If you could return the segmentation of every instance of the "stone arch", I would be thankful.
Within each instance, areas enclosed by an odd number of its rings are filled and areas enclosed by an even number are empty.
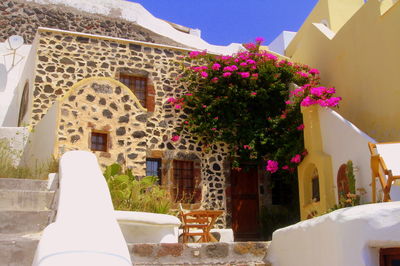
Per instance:
[[[147,120],[147,110],[143,108],[134,94],[124,85],[118,81],[111,78],[99,77],[93,77],[81,81],[75,84],[65,96],[59,101],[59,112],[57,129],[57,153],[60,155],[69,150],[90,150],[95,153],[99,160],[99,163],[103,166],[109,165],[115,162],[119,162],[123,163],[128,167],[132,168],[134,174],[138,176],[144,175],[147,142],[146,124]],[[107,149],[102,151],[92,149],[93,146],[92,137],[96,133],[107,134]]]
[[[22,123],[25,116],[28,110],[29,96],[29,83],[27,80],[24,86],[20,102],[19,113],[18,118],[18,122],[17,124],[19,127],[22,126]]]
[[[122,83],[117,80],[113,78],[107,77],[91,77],[82,80],[73,85],[70,89],[61,99],[61,101],[67,98],[72,94],[79,88],[92,83],[97,82],[110,82],[108,83],[115,85],[113,86],[119,87],[127,93],[134,100],[138,107],[141,111],[147,111],[146,108],[143,108],[140,103],[136,96],[132,93],[130,89]]]

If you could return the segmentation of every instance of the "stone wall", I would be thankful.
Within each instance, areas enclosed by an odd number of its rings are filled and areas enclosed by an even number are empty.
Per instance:
[[[38,27],[45,27],[108,36],[124,38],[134,40],[177,46],[183,46],[183,45],[148,30],[130,21],[82,12],[67,6],[49,5],[43,5],[21,0],[2,0],[0,3],[0,42],[4,41],[10,36],[15,34],[23,36],[26,43],[32,43]]]
[[[271,265],[266,258],[268,252],[269,242],[237,242],[235,243],[216,243],[194,244],[129,244],[129,248],[131,255],[131,259],[134,265],[214,265],[245,266],[249,265],[258,266],[269,266]]]
[[[171,137],[177,124],[185,119],[186,115],[179,112],[166,102],[167,97],[181,97],[188,90],[178,79],[184,61],[182,57],[187,51],[107,38],[98,38],[52,30],[39,30],[35,82],[33,86],[34,104],[33,102],[31,124],[35,125],[47,111],[57,98],[62,98],[58,130],[58,153],[61,154],[68,150],[77,149],[89,150],[89,135],[92,130],[96,130],[109,132],[110,141],[109,152],[96,152],[101,164],[106,165],[117,161],[123,162],[139,176],[145,176],[145,158],[162,158],[163,185],[171,185],[173,177],[173,160],[190,160],[195,162],[195,178],[198,182],[197,191],[206,188],[202,196],[202,206],[207,209],[219,209],[226,210],[225,191],[225,183],[229,167],[227,162],[228,152],[225,144],[214,145],[210,150],[203,151],[201,141],[195,137],[184,134],[178,142],[172,142]],[[154,101],[153,113],[143,108],[128,88],[115,80],[120,72],[129,70],[146,76],[153,89]],[[220,227],[227,225],[225,213],[218,222]]]

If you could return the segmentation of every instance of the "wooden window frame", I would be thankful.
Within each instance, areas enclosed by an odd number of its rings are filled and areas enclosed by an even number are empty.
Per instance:
[[[380,261],[379,266],[391,266],[394,259],[400,261],[400,248],[398,247],[396,248],[381,248],[379,254],[379,259]]]
[[[162,172],[161,170],[162,166],[162,162],[161,158],[146,158],[146,176],[148,176],[147,167],[147,162],[157,162],[158,164],[157,171],[157,175],[155,175],[159,178],[158,180],[158,184],[161,185],[162,183]]]
[[[195,191],[196,193],[195,166],[194,161],[180,160],[173,160],[173,186],[174,192],[173,194],[176,202],[192,203],[196,203]],[[187,168],[184,167],[185,163],[187,165],[191,165],[191,167]],[[184,171],[189,173],[182,174]],[[189,180],[189,182],[185,182],[185,180]]]
[[[132,74],[124,73],[123,72],[119,74],[119,81],[128,87],[136,97],[140,103],[145,109],[147,107],[148,87],[147,89],[148,83],[148,78],[146,77]],[[144,83],[143,88],[143,92],[139,93],[139,89],[135,86],[136,81],[143,81]],[[123,81],[123,79],[129,80],[128,84]],[[143,93],[143,100],[140,96],[140,93]]]
[[[26,115],[28,110],[29,98],[29,82],[27,81],[24,86],[23,91],[20,102],[18,118],[18,126],[21,127],[22,125],[23,120]]]
[[[109,133],[107,132],[101,131],[97,131],[93,130],[91,133],[90,140],[90,149],[91,151],[108,152],[109,146]],[[100,136],[105,137],[105,142],[103,146],[102,143],[95,143],[95,145],[101,145],[105,148],[103,149],[94,149],[93,146],[93,138],[94,134],[96,136]]]

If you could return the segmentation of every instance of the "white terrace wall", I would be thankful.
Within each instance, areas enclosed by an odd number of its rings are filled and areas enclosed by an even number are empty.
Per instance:
[[[22,157],[22,163],[30,166],[34,166],[36,164],[46,163],[50,161],[53,155],[54,149],[56,142],[56,137],[57,123],[59,108],[59,103],[60,102],[56,101],[46,114],[34,128],[30,133],[26,147]]]
[[[361,202],[366,203],[371,202],[371,184],[370,154],[368,146],[368,142],[377,142],[368,136],[347,120],[331,109],[318,106],[310,106],[302,109],[304,125],[304,141],[308,154],[301,163],[298,168],[300,207],[302,220],[310,218],[316,214],[320,215],[324,213],[338,202],[338,186],[337,181],[339,168],[350,160],[353,162],[354,171],[356,182],[356,189],[363,189],[357,193],[362,195]],[[313,199],[312,184],[315,174],[318,178],[320,200]]]
[[[375,143],[376,141],[367,135],[350,122],[331,109],[318,107],[323,148],[324,152],[331,156],[332,166],[335,189],[335,198],[338,199],[337,182],[337,177],[340,166],[350,160],[353,162],[353,166],[355,170],[356,188],[361,188],[365,189],[367,193],[363,197],[363,202],[371,202],[371,186],[370,151],[369,153],[368,142],[372,142]]]

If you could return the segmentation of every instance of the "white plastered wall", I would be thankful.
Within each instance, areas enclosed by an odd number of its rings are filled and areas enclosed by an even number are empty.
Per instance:
[[[399,221],[400,213],[400,202],[389,202],[387,203],[382,203],[363,205],[350,208],[343,208],[322,216],[300,222],[294,225],[280,229],[274,232],[271,245],[269,249],[267,259],[271,262],[273,266],[341,266],[379,266],[379,248],[383,247],[398,246],[400,237],[400,225]]]
[[[319,107],[319,116],[323,147],[324,152],[330,155],[332,160],[332,166],[335,189],[335,198],[338,199],[337,186],[337,177],[340,166],[350,160],[353,162],[353,166],[355,170],[356,188],[361,188],[365,189],[367,193],[363,196],[362,201],[366,203],[371,201],[371,185],[370,152],[368,146],[368,142],[376,143],[376,141],[367,135],[350,122],[345,119],[332,109]]]
[[[22,163],[33,167],[36,163],[40,164],[49,162],[53,155],[54,149],[57,139],[56,140],[57,135],[56,134],[59,111],[59,103],[60,102],[56,101],[46,114],[35,127],[30,133],[24,154],[23,153]]]
[[[12,67],[13,55],[10,55],[11,50],[8,50],[5,43],[0,43],[0,64],[4,64],[7,70],[6,80],[5,78],[0,76],[0,126],[7,127],[17,127],[21,94],[18,93],[17,87],[21,80],[25,80],[25,76],[22,75],[25,64],[27,61],[27,57],[31,50],[31,45],[24,45],[17,49],[15,59],[16,65]]]

